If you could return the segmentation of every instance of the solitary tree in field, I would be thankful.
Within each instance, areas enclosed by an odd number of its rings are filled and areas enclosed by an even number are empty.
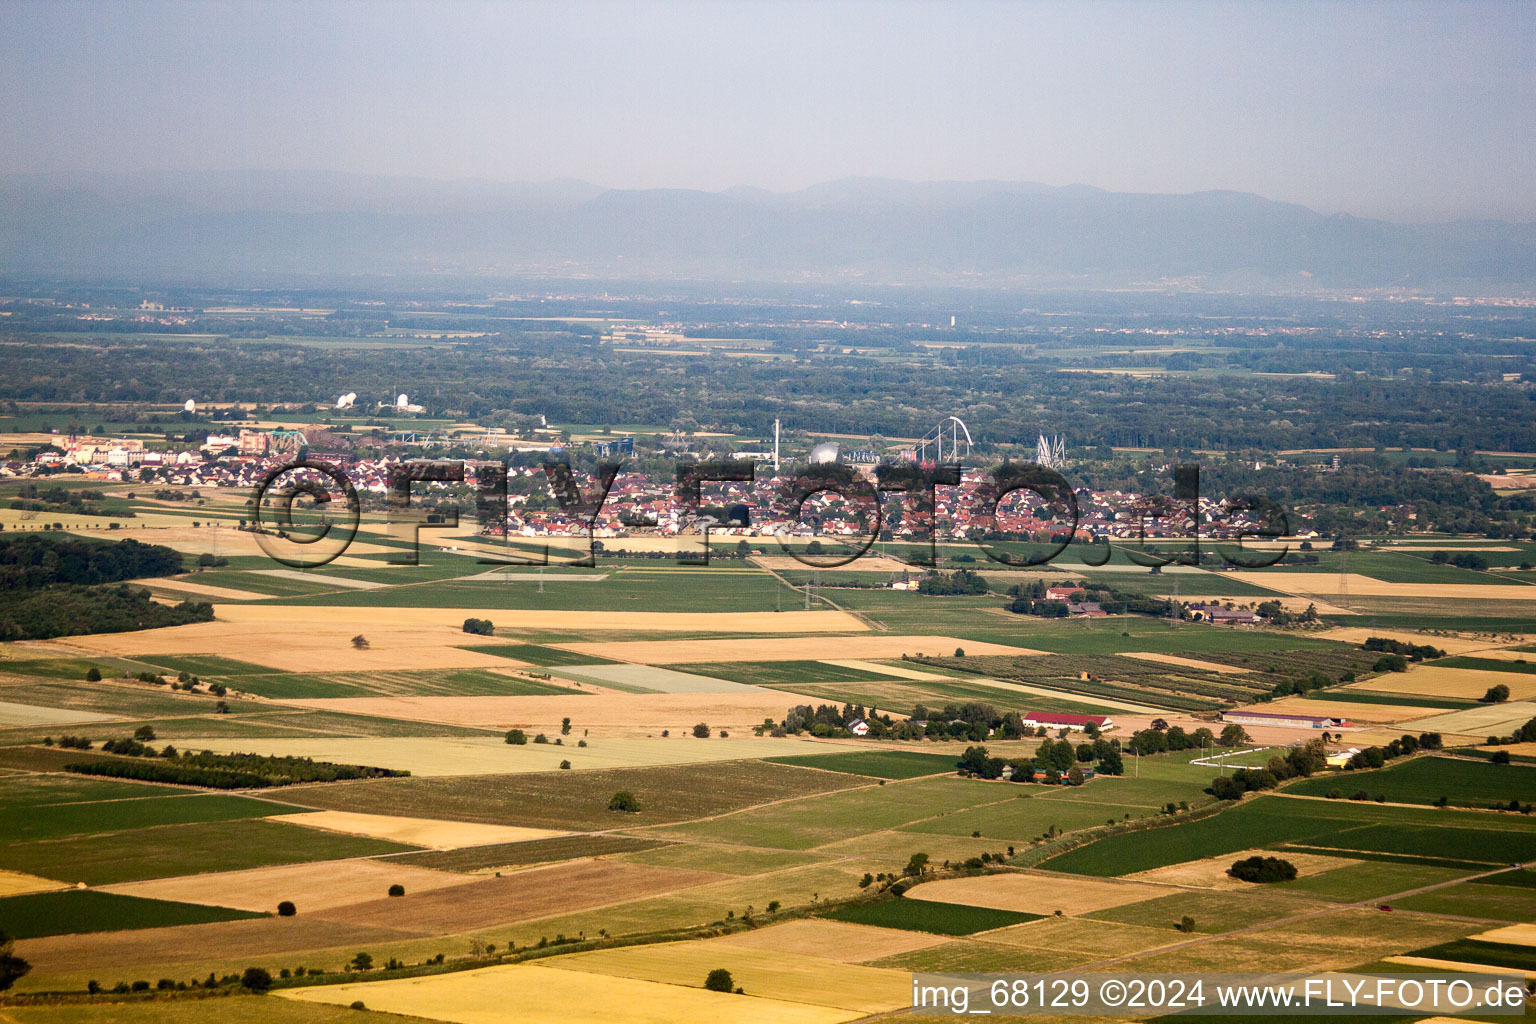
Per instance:
[[[505,736],[505,743],[513,745],[525,745],[528,741],[526,734],[522,729],[510,729]]]
[[[9,989],[16,981],[31,971],[31,965],[25,960],[13,955],[14,942],[9,934],[0,929],[0,992]]]
[[[351,643],[354,649],[361,650],[369,649],[371,645],[364,635],[358,634],[351,639]]]
[[[86,680],[93,682],[100,681],[102,677],[100,670],[96,666],[91,666],[86,673]]]
[[[704,983],[706,990],[729,993],[733,991],[735,987],[733,978],[729,970],[722,968],[718,968],[709,972]]]
[[[704,723],[698,723],[693,728],[692,733],[695,738],[708,738],[711,734],[710,727]]]
[[[572,729],[570,717],[563,717],[562,722],[561,731],[562,735],[569,735]]]
[[[1504,684],[1498,684],[1489,688],[1481,699],[1482,703],[1503,703],[1509,700],[1511,692],[1508,686]]]
[[[1180,922],[1177,927],[1179,931],[1186,933],[1191,933],[1195,930],[1196,922],[1192,917],[1186,915],[1182,917]]]
[[[279,917],[291,917],[296,915],[296,908],[293,902],[285,900],[278,904],[277,910]]]
[[[640,809],[640,804],[637,798],[628,790],[615,792],[608,803],[608,810],[629,813],[638,813]]]
[[[349,965],[353,970],[360,971],[367,971],[373,969],[373,959],[370,954],[363,952],[358,952],[351,961]]]
[[[399,883],[390,885],[386,893],[390,897],[403,897],[405,894],[405,887]]]

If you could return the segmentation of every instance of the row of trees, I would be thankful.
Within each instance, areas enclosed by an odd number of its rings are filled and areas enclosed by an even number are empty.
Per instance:
[[[409,771],[315,761],[309,758],[288,756],[282,757],[243,753],[217,754],[206,750],[199,753],[181,753],[169,744],[161,753],[134,738],[108,740],[103,749],[123,757],[67,764],[64,769],[74,773],[221,789],[264,788],[303,783],[409,776]]]

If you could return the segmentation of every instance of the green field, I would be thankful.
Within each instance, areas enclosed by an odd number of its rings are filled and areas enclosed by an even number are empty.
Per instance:
[[[719,814],[760,803],[844,789],[861,784],[858,778],[753,760],[712,764],[449,778],[376,779],[342,785],[297,786],[284,789],[284,801],[317,808],[561,829],[605,829],[630,828]],[[641,810],[635,814],[607,810],[612,794],[626,789],[637,797]],[[797,802],[773,808],[800,806]]]
[[[834,754],[821,754],[765,759],[771,762],[892,780],[952,772],[956,770],[956,757],[942,754],[931,754],[913,751],[871,751]]]
[[[1494,876],[1398,900],[1394,905],[1403,909],[1476,917],[1520,923],[1536,920],[1536,888],[1498,884],[1498,879],[1506,876]]]
[[[1450,710],[1463,710],[1479,706],[1478,701],[1423,697],[1423,695],[1340,690],[1317,689],[1306,693],[1306,699],[1391,706],[1419,707]]]
[[[966,906],[923,900],[897,898],[881,902],[854,904],[820,914],[825,918],[852,923],[948,935],[967,935],[1041,919],[1041,915]]]
[[[1284,843],[1334,850],[1358,850],[1440,857],[1471,857],[1492,864],[1536,858],[1536,821],[1468,812],[1424,810],[1348,802],[1330,802],[1262,796],[1197,821],[1108,837],[1050,858],[1042,866],[1052,870],[1101,876],[1118,876],[1255,847]]]
[[[185,672],[199,676],[233,677],[268,673],[272,670],[262,666],[229,659],[214,655],[182,655],[178,656],[156,655],[147,660],[171,673]]]
[[[13,843],[0,847],[0,867],[73,883],[99,885],[218,870],[225,871],[264,866],[411,851],[413,847],[377,840],[320,831],[297,825],[251,819],[162,826],[100,835],[78,835],[70,838]]]
[[[1460,656],[1443,659],[1435,662],[1436,667],[1446,667],[1517,673],[1536,674],[1536,662],[1522,661],[1508,661],[1496,659]]]
[[[553,666],[603,664],[614,664],[611,660],[536,644],[487,644],[470,646],[464,649],[517,660],[540,666]]]
[[[1508,968],[1517,971],[1529,971],[1536,967],[1536,951],[1527,946],[1485,941],[1468,938],[1410,951],[1407,955]]]
[[[0,899],[0,928],[17,938],[163,927],[253,918],[265,915],[226,908],[135,897],[92,890],[68,890],[24,895]]]
[[[243,797],[207,794],[157,796],[153,786],[138,787],[143,791],[134,798],[116,798],[103,801],[59,804],[51,806],[27,805],[13,807],[7,798],[5,780],[0,780],[0,832],[9,844],[111,833],[157,826],[241,820],[291,812],[291,808]]]
[[[1528,802],[1536,799],[1536,768],[1523,765],[1498,765],[1486,761],[1444,757],[1420,757],[1376,770],[1331,773],[1310,778],[1287,786],[1285,792],[1294,795],[1323,796],[1338,788],[1346,797],[1358,790],[1384,795],[1389,802],[1432,804],[1444,797],[1453,805],[1468,806],[1506,805],[1509,801]]]
[[[834,665],[812,659],[774,662],[712,662],[670,665],[674,670],[750,684],[794,690],[798,684],[867,681],[895,682],[893,675],[856,668]]]
[[[403,671],[310,675],[295,673],[274,673],[234,677],[229,684],[245,692],[274,699],[300,699],[384,696],[462,696],[581,695],[581,691],[479,669],[461,669],[442,671]]]
[[[766,807],[710,820],[673,826],[660,835],[664,838],[729,843],[792,850],[805,850],[864,833],[890,829],[982,804],[1006,800],[1015,796],[1010,787],[956,778],[939,777],[913,780],[879,787],[874,786]],[[922,850],[923,837],[913,836],[912,850]],[[828,778],[840,777],[829,773],[815,773]]]

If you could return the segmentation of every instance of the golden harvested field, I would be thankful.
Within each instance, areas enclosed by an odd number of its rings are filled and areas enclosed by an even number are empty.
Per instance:
[[[216,527],[211,521],[200,527],[191,527],[185,515],[158,515],[151,513],[139,515],[115,535],[114,539],[133,539],[145,543],[164,545],[189,554],[210,553],[225,557],[249,556],[267,558],[267,553],[258,542],[254,533],[235,529],[232,522],[224,520]],[[366,542],[359,535],[346,549],[346,553],[331,562],[331,566],[376,567],[380,564],[355,557],[361,555],[379,555],[395,553],[398,549]],[[282,551],[295,551],[302,556],[309,557],[318,552],[310,552],[300,545],[284,542],[274,537],[270,539]],[[148,524],[143,530],[136,526],[141,523]],[[99,533],[99,531],[76,531],[85,533]],[[280,567],[278,563],[272,562],[272,568]]]
[[[606,693],[581,696],[395,697],[294,700],[287,703],[321,710],[505,730],[512,728],[540,731],[558,730],[561,718],[571,716],[577,729],[590,729],[593,737],[659,737],[663,728],[672,732],[669,742],[682,746],[674,755],[671,748],[638,747],[626,756],[656,758],[648,763],[676,763],[764,756],[753,751],[772,749],[755,745],[765,741],[742,734],[768,717],[781,719],[792,704],[814,703],[816,699],[785,692],[765,694],[749,693],[711,694],[638,694]],[[732,732],[729,739],[696,740],[678,735],[700,722]],[[570,738],[563,755],[575,764],[583,754],[597,764],[604,755],[596,744],[584,750],[569,748],[576,738]],[[731,745],[729,751],[694,749],[705,744]],[[785,748],[782,753],[808,752],[808,747]],[[511,751],[510,757],[532,756]]]
[[[416,979],[280,990],[281,998],[345,1006],[362,1000],[370,1009],[456,1024],[506,1024],[512,1006],[519,1024],[805,1024],[835,1024],[856,1018],[859,1013],[756,997],[710,992],[703,989],[613,977],[598,978],[586,973],[527,963]]]
[[[1283,698],[1264,706],[1264,711],[1271,713],[1289,713],[1314,716],[1341,716],[1357,722],[1394,723],[1413,720],[1437,713],[1437,709],[1421,707],[1367,703],[1355,703],[1327,700],[1311,700],[1304,698]],[[1245,726],[1251,734],[1252,727]]]
[[[1497,584],[1402,583],[1385,581],[1350,572],[1347,576],[1347,597],[1388,597],[1429,598],[1437,600],[1474,600],[1527,602],[1536,600],[1536,586]],[[1337,597],[1344,595],[1339,574],[1300,572],[1271,572],[1263,574],[1262,586],[1292,594]]]
[[[614,860],[584,860],[522,870],[498,877],[476,876],[472,884],[375,900],[319,912],[325,919],[356,925],[405,929],[421,935],[446,935],[518,921],[554,916],[632,899],[639,895],[654,896],[731,877],[719,873],[648,866]]]
[[[1254,670],[1241,667],[1170,655],[1148,652],[1125,652],[1120,656],[1158,663],[1180,666],[1223,674],[1247,674]]]
[[[1536,757],[1536,742],[1523,742],[1514,744],[1506,744],[1495,746],[1482,746],[1477,749],[1493,752],[1502,750],[1514,756]]]
[[[150,588],[154,591],[166,591],[195,598],[199,597],[220,601],[242,601],[262,599],[268,595],[253,592],[196,583],[188,579],[173,577],[160,577],[131,581],[135,584]]]
[[[1528,946],[1536,946],[1536,924],[1525,923],[1496,928],[1470,937],[1474,939],[1485,941]]]
[[[1352,859],[1292,851],[1278,852],[1260,849],[1251,849],[1215,857],[1185,862],[1124,876],[1129,879],[1173,885],[1223,890],[1256,890],[1261,886],[1229,877],[1226,873],[1234,862],[1254,856],[1277,857],[1287,860],[1297,868],[1300,878],[1359,863]]]
[[[29,727],[91,723],[115,720],[119,716],[94,712],[57,708],[4,701],[0,701],[0,727],[24,726]],[[4,662],[0,662],[0,672],[4,672]]]
[[[0,897],[20,895],[37,892],[51,891],[68,888],[68,884],[20,872],[0,870]]]
[[[1471,638],[1459,636],[1444,636],[1413,631],[1355,627],[1338,627],[1310,634],[1317,638],[1352,644],[1362,644],[1370,637],[1380,637],[1415,644],[1428,644],[1444,650],[1452,656],[1474,652],[1482,652],[1496,645],[1484,638]]]
[[[891,574],[915,571],[913,566],[885,555],[868,554],[846,565],[836,567],[838,571],[861,571]],[[812,567],[789,555],[752,556],[751,562],[766,569],[778,571],[801,571]],[[820,556],[806,556],[827,560],[830,556],[825,554]]]
[[[408,894],[474,882],[476,877],[375,860],[358,859],[347,861],[292,865],[158,879],[100,887],[106,891],[130,896],[227,907],[255,912],[274,912],[280,901],[291,900],[301,914],[378,899],[394,884],[403,884]]]
[[[50,642],[58,651],[134,657],[140,655],[213,654],[282,671],[315,672],[412,670],[507,667],[507,662],[492,655],[467,650],[455,645],[472,643],[474,638],[462,632],[463,611],[454,625],[397,627],[364,609],[336,608],[291,609],[268,606],[219,604],[216,621],[128,633],[71,637]],[[369,649],[356,650],[350,640],[360,634],[369,641]],[[243,614],[257,611],[290,613],[282,616]],[[439,618],[453,617],[452,610]]]
[[[1433,665],[1416,665],[1404,673],[1392,673],[1342,688],[1344,692],[1365,691],[1381,691],[1460,699],[1478,699],[1490,688],[1500,684],[1508,686],[1512,699],[1521,700],[1536,697],[1536,674],[1441,667]]]
[[[720,966],[729,970],[738,986],[755,995],[870,1014],[890,1011],[911,1003],[911,974],[895,970],[862,966],[798,953],[771,951],[724,944],[715,939],[635,946],[573,954],[544,962],[560,969],[664,983],[679,986],[699,985],[710,970]]]
[[[948,879],[922,884],[907,892],[910,898],[1029,913],[1051,915],[1058,911],[1068,915],[1078,915],[1168,895],[1168,890],[1155,886],[1057,875],[1007,873],[965,878]]]
[[[878,635],[840,636],[568,643],[556,645],[566,650],[613,660],[653,664],[810,660],[822,660],[827,658],[896,659],[903,655],[952,653],[955,648],[963,647],[968,655],[1038,655],[1040,651],[942,636]]]
[[[1095,959],[1132,954],[1175,943],[1185,936],[1170,928],[1160,928],[1069,917],[1059,918],[1052,917],[986,933],[985,941],[1029,951],[1041,950],[1057,953],[1086,955]]]
[[[740,932],[714,940],[717,944],[772,952],[795,953],[852,963],[865,962],[946,942],[946,937],[928,933],[863,925],[820,919],[799,919],[763,928]]]
[[[510,745],[495,737],[364,737],[191,738],[178,742],[191,749],[307,757],[324,761],[408,770],[417,778],[558,771],[562,760],[569,760],[574,769],[623,768],[732,760],[828,752],[827,743],[803,738],[754,737],[750,732],[701,741],[686,734],[697,719],[674,713],[669,720],[672,737],[662,740],[659,727],[652,730],[656,738],[614,736],[583,713],[588,702],[607,698],[593,697],[563,704],[565,714],[573,713],[578,728],[593,730],[586,748],[576,746],[578,737],[566,737],[564,743]],[[350,705],[383,701],[485,701],[526,700],[531,698],[349,698],[305,703],[356,712]],[[514,725],[558,735],[560,706],[553,706],[537,723],[518,720]],[[779,698],[776,715],[781,718],[789,704]],[[728,724],[720,715],[706,719],[710,725]],[[759,724],[764,715],[758,715],[748,723]],[[649,695],[621,695],[642,700]],[[564,698],[532,698],[558,702]],[[709,708],[712,701],[694,705]],[[484,724],[482,719],[464,724]],[[424,716],[419,720],[442,720]]]
[[[547,838],[565,833],[541,829],[480,824],[442,820],[336,811],[318,811],[275,816],[267,820],[291,823],[324,830],[375,838],[440,850]]]

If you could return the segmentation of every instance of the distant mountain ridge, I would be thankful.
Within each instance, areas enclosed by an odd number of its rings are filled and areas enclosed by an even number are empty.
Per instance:
[[[1456,289],[1536,286],[1536,225],[1472,220],[1419,226],[1322,213],[1240,192],[1211,191],[1180,195],[1116,193],[1085,186],[1054,187],[1024,182],[910,182],[863,178],[828,182],[789,194],[744,187],[715,192],[680,189],[614,190],[575,180],[540,182],[446,181],[333,173],[255,172],[0,176],[0,274],[130,275],[191,280],[259,275],[443,274],[783,281],[842,279],[886,284],[947,282],[1029,287],[1123,287],[1166,283],[1241,288],[1400,287]]]

